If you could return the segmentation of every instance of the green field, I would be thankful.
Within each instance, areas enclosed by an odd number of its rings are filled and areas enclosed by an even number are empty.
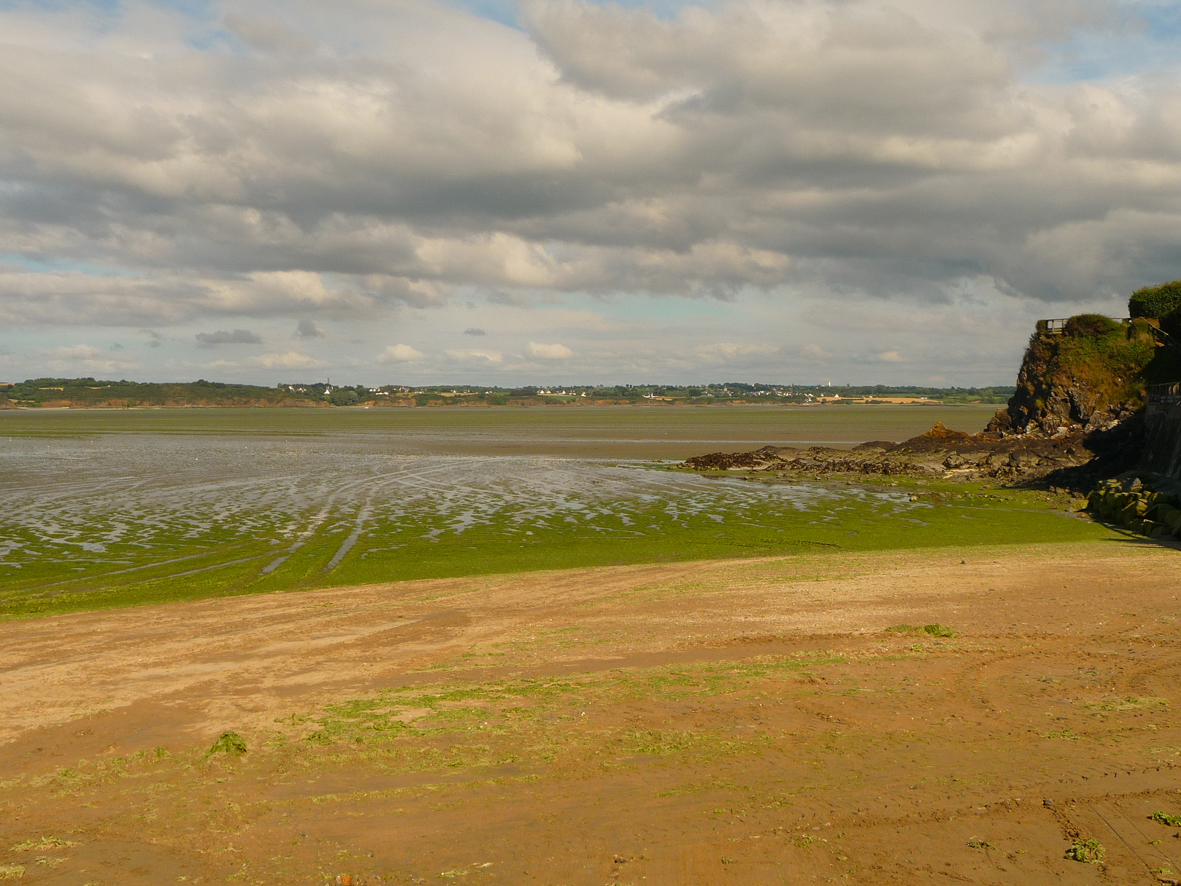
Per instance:
[[[0,520],[0,617],[21,617],[176,600],[367,583],[533,570],[799,553],[1117,538],[1111,531],[1062,511],[1066,502],[1037,492],[918,484],[789,483],[762,478],[706,477],[670,469],[671,463],[586,457],[661,437],[699,453],[741,439],[740,449],[820,432],[874,438],[910,413],[879,406],[853,411],[801,409],[794,429],[776,428],[787,409],[739,408],[670,410],[406,410],[395,413],[198,410],[21,414],[0,419],[7,436],[0,458],[0,488],[7,506]]]

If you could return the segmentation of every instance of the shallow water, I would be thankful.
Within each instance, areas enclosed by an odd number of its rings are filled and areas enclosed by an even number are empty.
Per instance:
[[[65,438],[116,434],[134,436],[269,437],[275,439],[357,440],[363,445],[378,439],[385,451],[411,455],[558,455],[567,457],[625,459],[679,459],[716,450],[737,451],[773,445],[848,447],[867,440],[902,440],[928,430],[937,420],[954,429],[975,432],[984,427],[994,410],[989,406],[884,406],[844,405],[827,407],[788,406],[499,408],[343,409],[0,410],[0,443],[20,437]]]
[[[269,574],[318,533],[344,534],[327,568],[334,569],[354,551],[364,557],[414,539],[460,536],[476,527],[488,527],[505,536],[574,527],[608,536],[638,536],[661,527],[650,522],[654,511],[673,521],[704,515],[717,522],[740,521],[768,511],[819,509],[829,516],[853,500],[903,507],[907,496],[854,488],[835,490],[809,485],[756,483],[653,469],[652,463],[536,456],[431,456],[398,454],[383,440],[324,438],[284,440],[235,437],[115,435],[91,438],[46,440],[10,438],[0,452],[0,491],[5,505],[0,534],[0,577],[45,558],[64,561],[74,568],[131,566],[144,560],[164,561],[178,545],[225,546],[267,540],[277,548],[262,571]]]

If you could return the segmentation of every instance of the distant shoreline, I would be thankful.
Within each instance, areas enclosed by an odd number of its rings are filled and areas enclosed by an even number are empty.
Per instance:
[[[944,405],[961,404],[1004,405],[1015,392],[1015,387],[953,388],[874,385],[788,385],[736,382],[696,385],[590,385],[551,387],[527,386],[515,388],[468,385],[436,385],[419,387],[391,384],[375,387],[360,385],[332,385],[329,381],[309,384],[281,384],[271,387],[206,381],[168,383],[98,380],[91,378],[43,378],[0,383],[0,409],[248,408],[309,408],[336,407],[405,408],[429,407],[680,406],[750,405],[797,406],[864,404],[871,405]]]
[[[466,402],[432,402],[422,405],[412,402],[372,402],[344,405],[321,402],[275,403],[185,403],[145,404],[51,402],[40,404],[22,404],[0,401],[0,412],[93,411],[156,411],[174,409],[276,409],[289,410],[326,409],[352,411],[402,409],[430,409],[453,410],[521,408],[533,409],[538,408],[638,408],[643,409],[756,407],[770,409],[866,406],[883,406],[888,407],[913,406],[950,407],[1000,405],[983,401],[901,400],[856,399],[850,398],[837,401],[797,402],[773,402],[738,399],[712,402],[664,401],[649,401],[645,402],[596,400],[564,403],[558,402],[515,400],[504,403]]]

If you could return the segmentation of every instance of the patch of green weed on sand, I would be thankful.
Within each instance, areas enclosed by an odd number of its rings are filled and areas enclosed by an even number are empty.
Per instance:
[[[887,632],[914,634],[926,634],[933,637],[940,638],[952,638],[956,636],[955,632],[951,629],[945,626],[938,624],[916,625],[904,624],[900,624],[886,628]]]
[[[1165,698],[1153,697],[1142,697],[1126,696],[1120,699],[1097,702],[1084,703],[1083,707],[1087,710],[1099,713],[1114,713],[1149,710],[1168,706],[1168,702]]]
[[[219,753],[231,757],[238,757],[248,752],[246,741],[237,733],[232,731],[226,731],[216,740],[207,753],[208,757]]]
[[[704,760],[722,757],[757,754],[765,748],[768,742],[768,736],[758,736],[748,739],[736,739],[716,730],[701,730],[651,729],[625,732],[618,739],[626,753],[664,757],[682,757]]]
[[[472,770],[519,762],[525,765],[560,760],[591,765],[585,748],[598,745],[594,766],[626,765],[636,756],[649,756],[674,762],[760,754],[771,739],[767,733],[671,727],[645,730],[601,724],[595,713],[628,702],[673,702],[689,698],[710,698],[735,692],[758,692],[767,680],[777,685],[782,676],[843,661],[831,655],[762,656],[748,661],[671,666],[576,675],[555,679],[524,679],[389,689],[372,696],[330,704],[315,720],[318,728],[299,744],[309,753],[326,753],[337,759],[364,759],[386,772]]]
[[[1094,838],[1082,839],[1077,839],[1072,840],[1072,845],[1066,850],[1065,858],[1083,863],[1099,863],[1105,859],[1106,849]]]
[[[28,839],[12,846],[11,851],[15,852],[38,851],[48,851],[68,848],[78,844],[73,841],[69,841],[50,835],[34,839]]]

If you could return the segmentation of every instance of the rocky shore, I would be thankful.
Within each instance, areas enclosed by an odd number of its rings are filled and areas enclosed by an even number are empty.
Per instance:
[[[815,446],[805,449],[771,446],[744,453],[712,453],[687,459],[682,466],[695,471],[742,471],[817,478],[829,475],[871,475],[970,481],[990,480],[1009,485],[1055,486],[1078,493],[1089,493],[1099,481],[1135,470],[1145,449],[1144,411],[1147,370],[1158,353],[1152,325],[1146,320],[1118,321],[1095,315],[1079,315],[1058,326],[1042,320],[1031,338],[1019,372],[1015,394],[980,433],[970,434],[948,429],[940,423],[926,433],[902,442],[866,442],[848,451]]]
[[[1089,496],[1088,509],[1096,519],[1113,524],[1153,539],[1181,538],[1181,485],[1176,481],[1160,477],[1130,477],[1121,479],[1112,479],[1102,482]]]
[[[1089,491],[1100,478],[1132,467],[1138,459],[1143,435],[1141,418],[1134,416],[1102,429],[1072,432],[1050,437],[1037,433],[1005,434],[990,424],[989,430],[974,435],[948,429],[939,422],[928,432],[900,443],[878,441],[864,443],[848,451],[816,446],[804,449],[770,446],[744,453],[712,453],[687,459],[682,466],[694,471],[738,471],[780,474],[787,476],[870,475],[969,481],[989,479],[1003,482],[1052,484],[1077,491]]]

